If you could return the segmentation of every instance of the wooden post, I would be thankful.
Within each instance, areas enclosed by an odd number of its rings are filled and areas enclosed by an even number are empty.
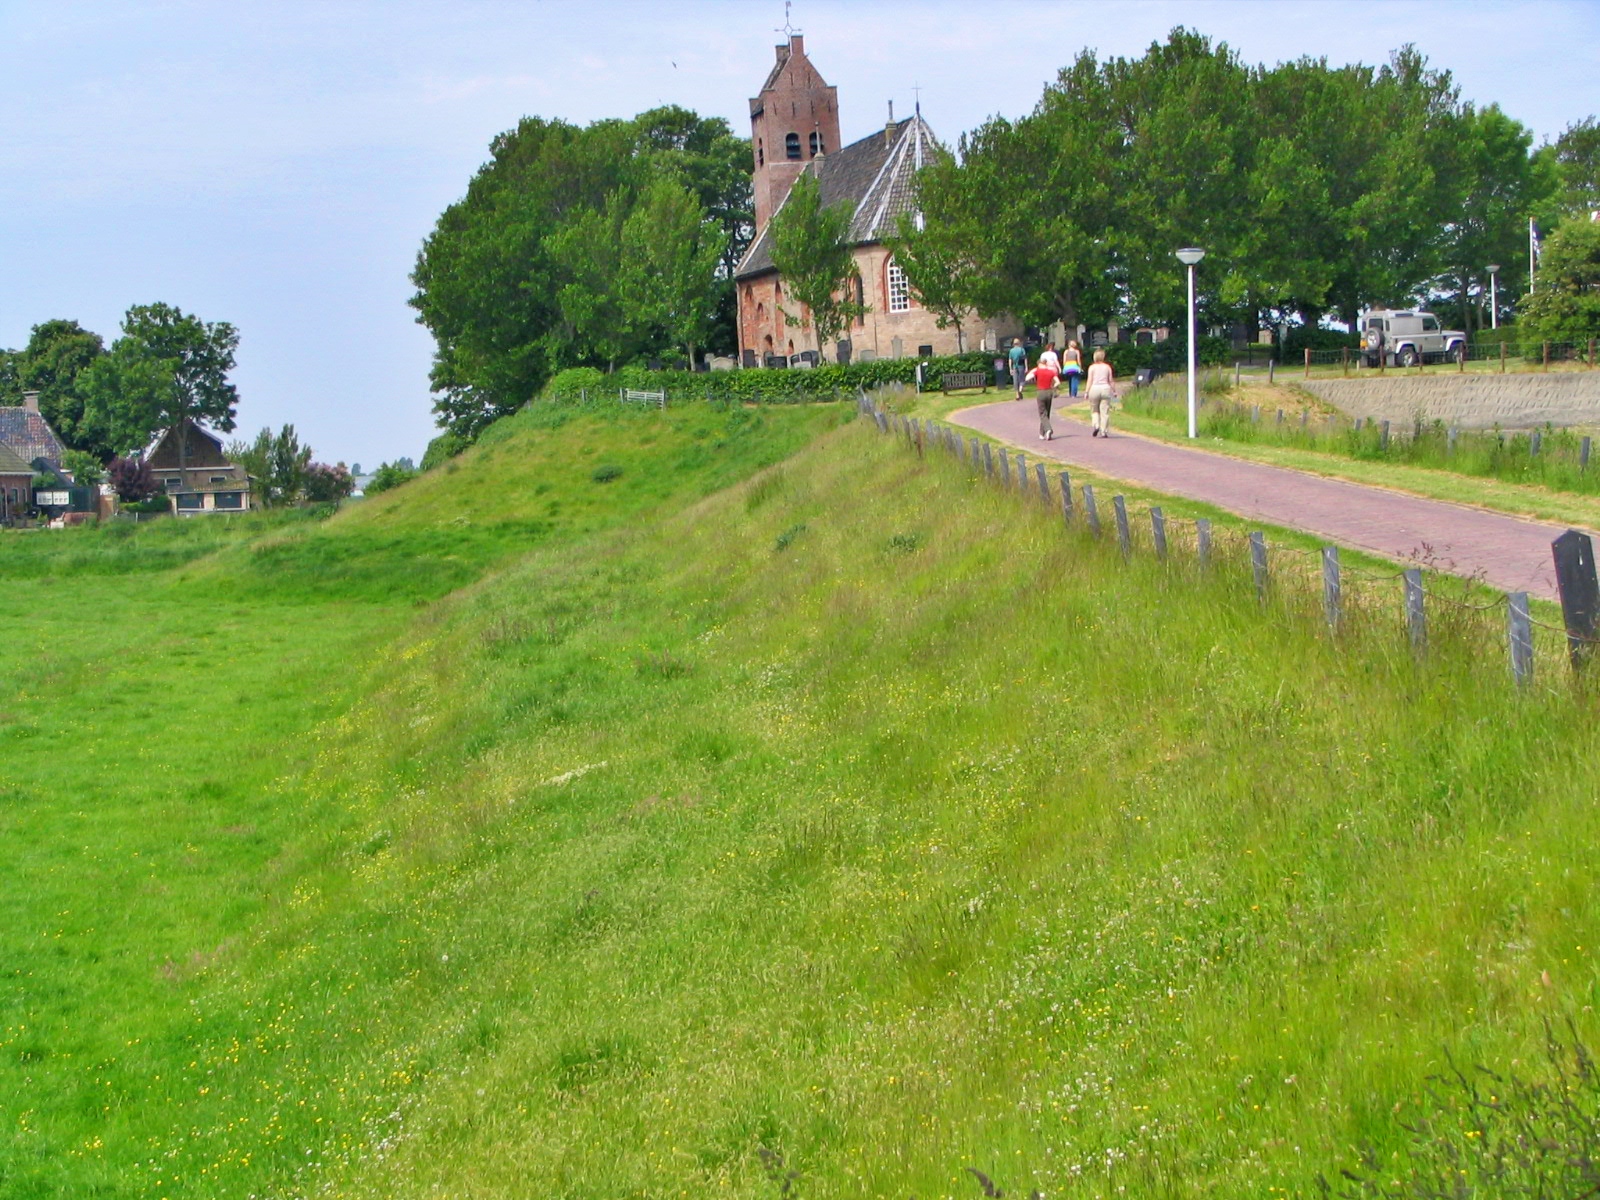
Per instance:
[[[1211,561],[1211,524],[1208,518],[1198,518],[1196,522],[1197,544],[1197,558],[1201,569],[1208,569]]]
[[[1456,449],[1459,433],[1459,428],[1452,426],[1447,430],[1447,455],[1453,455]]]
[[[1073,523],[1074,513],[1073,509],[1072,488],[1069,472],[1063,471],[1059,474],[1060,495],[1061,494],[1064,524],[1070,528]]]
[[[1089,528],[1092,535],[1097,538],[1101,535],[1101,530],[1093,487],[1086,484],[1081,490]]]
[[[1597,616],[1600,612],[1600,583],[1597,579],[1592,541],[1588,535],[1570,529],[1552,542],[1557,581],[1568,639],[1569,658],[1574,670],[1582,670],[1596,639]]]
[[[991,480],[996,476],[996,469],[993,451],[993,444],[986,441],[982,443],[984,463],[986,473]]]
[[[1049,499],[1049,487],[1046,469],[1044,464],[1041,462],[1036,464],[1035,469],[1038,493],[1040,500],[1047,503]]]
[[[1312,359],[1312,351],[1308,346],[1304,351],[1304,378],[1309,379]]]
[[[1407,627],[1412,649],[1420,654],[1426,648],[1426,630],[1422,571],[1419,567],[1404,570],[1404,603]]]
[[[1506,373],[1506,348],[1505,343],[1502,339],[1499,346],[1500,371],[1501,375]]]
[[[1341,353],[1342,371],[1344,376],[1348,378],[1349,372],[1349,346],[1341,347]]]
[[[1329,545],[1322,548],[1321,556],[1325,620],[1331,631],[1338,632],[1342,619],[1340,566],[1338,547]]]
[[[1276,425],[1281,429],[1285,420],[1285,414],[1283,409],[1279,408],[1276,413]]]
[[[999,451],[999,458],[1002,484],[1005,490],[1009,491],[1011,487],[1011,470],[1009,454],[1006,448],[1002,447]]]
[[[1581,441],[1580,448],[1580,470],[1586,470],[1590,456],[1592,440],[1590,436],[1584,436]]]
[[[1275,380],[1275,359],[1269,359],[1268,367],[1269,369],[1269,385],[1273,384]]]
[[[1235,376],[1234,387],[1236,391],[1239,388],[1240,384],[1241,365],[1236,359],[1235,368]]]
[[[1543,371],[1548,373],[1550,358],[1550,345],[1548,341],[1542,342]]]
[[[1535,429],[1530,436],[1530,458],[1535,458],[1539,455],[1542,441],[1542,431]]]
[[[1113,496],[1113,505],[1118,534],[1119,547],[1125,560],[1131,556],[1131,537],[1125,499],[1120,493]]]
[[[1260,531],[1253,531],[1248,534],[1254,579],[1259,601],[1264,603],[1267,597],[1269,578],[1267,552],[1264,540],[1264,534]]]
[[[1302,411],[1300,424],[1302,429],[1308,428],[1309,408],[1303,408]]]
[[[1154,506],[1150,512],[1154,549],[1158,561],[1165,562],[1167,558],[1166,526],[1163,510],[1158,506]]]
[[[1028,487],[1028,473],[1026,460],[1021,452],[1017,452],[1015,458],[1016,479],[1018,491],[1025,495]]]
[[[1253,424],[1258,424],[1260,419],[1260,405],[1258,404],[1252,406],[1251,415],[1251,420]]]
[[[1380,442],[1380,449],[1386,451],[1389,445],[1390,435],[1390,421],[1386,419],[1381,423]]]
[[[1532,634],[1527,592],[1507,593],[1508,613],[1508,641],[1512,673],[1518,685],[1526,685],[1531,682],[1533,670],[1533,651]]]

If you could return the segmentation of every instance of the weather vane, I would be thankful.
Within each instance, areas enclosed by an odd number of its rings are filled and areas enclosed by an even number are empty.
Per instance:
[[[920,116],[920,93],[921,89],[920,84],[914,84],[911,90],[913,90],[915,99],[915,112]]]
[[[792,26],[791,15],[791,8],[792,0],[785,0],[785,25],[781,28],[775,30],[775,32],[782,32],[791,38],[795,33],[802,32]]]

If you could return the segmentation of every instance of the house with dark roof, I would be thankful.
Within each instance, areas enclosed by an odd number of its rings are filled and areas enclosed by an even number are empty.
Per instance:
[[[910,117],[882,129],[841,147],[836,89],[827,85],[805,54],[802,36],[794,35],[776,49],[776,61],[759,94],[751,103],[755,237],[735,273],[741,358],[744,366],[773,365],[818,351],[830,361],[954,353],[961,349],[995,348],[1021,329],[1012,319],[964,320],[962,346],[955,326],[939,330],[935,316],[921,306],[884,240],[896,233],[902,214],[920,222],[915,196],[915,173],[935,155],[947,155],[918,110]],[[868,307],[835,346],[819,347],[809,320],[785,299],[783,281],[772,259],[771,224],[797,180],[805,174],[817,178],[823,206],[846,205],[850,212],[849,238],[858,273],[856,301]],[[788,325],[785,312],[803,317],[800,326]]]
[[[224,453],[221,439],[187,417],[183,422],[162,432],[144,454],[155,478],[163,487],[176,514],[237,513],[251,508],[249,477],[244,468],[230,461]]]
[[[0,444],[0,524],[10,524],[27,511],[31,502],[31,483],[34,473],[32,467],[4,444]]]
[[[25,463],[31,465],[40,459],[53,471],[60,471],[65,447],[39,409],[37,392],[23,392],[23,406],[0,407],[0,444]]]

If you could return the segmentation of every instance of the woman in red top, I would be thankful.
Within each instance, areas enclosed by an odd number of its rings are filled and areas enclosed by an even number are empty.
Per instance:
[[[1037,400],[1040,423],[1040,440],[1049,440],[1053,438],[1053,429],[1051,423],[1051,413],[1059,371],[1053,364],[1055,356],[1051,354],[1048,358],[1042,358],[1039,364],[1025,377],[1037,385]]]

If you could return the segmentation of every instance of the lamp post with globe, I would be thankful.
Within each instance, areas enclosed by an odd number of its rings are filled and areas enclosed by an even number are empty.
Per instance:
[[[1176,250],[1176,256],[1187,269],[1188,325],[1188,371],[1187,384],[1188,406],[1188,436],[1191,440],[1197,437],[1197,413],[1196,390],[1197,364],[1197,339],[1195,301],[1195,267],[1205,256],[1205,250],[1193,246]]]

